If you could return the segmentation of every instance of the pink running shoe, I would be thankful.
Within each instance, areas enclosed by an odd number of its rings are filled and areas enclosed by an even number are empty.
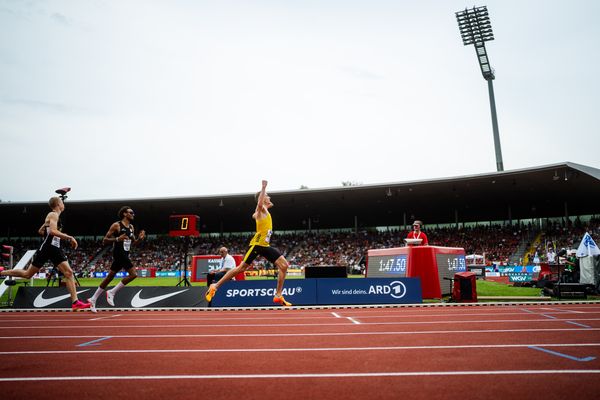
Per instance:
[[[72,310],[75,311],[81,310],[88,309],[92,306],[91,305],[90,303],[85,303],[78,299],[76,302],[72,303]]]

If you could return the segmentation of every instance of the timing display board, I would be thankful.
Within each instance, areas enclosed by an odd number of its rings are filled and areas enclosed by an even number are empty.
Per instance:
[[[385,255],[369,256],[368,262],[369,266],[368,277],[381,278],[386,277],[405,277],[406,274],[408,254],[397,254],[395,255]]]
[[[465,249],[434,246],[408,246],[396,248],[368,250],[367,261],[366,278],[386,278],[419,277],[421,281],[423,298],[442,298],[442,293],[447,294],[451,292],[450,283],[443,278],[453,278],[455,273],[466,271]]]
[[[199,218],[197,215],[187,215],[171,215],[169,218],[169,236],[199,236],[198,226]]]
[[[444,254],[440,253],[436,253],[436,260],[439,274],[441,279],[446,278],[453,278],[455,273],[463,272],[467,272],[466,265],[466,260],[464,254],[456,254],[450,253]]]

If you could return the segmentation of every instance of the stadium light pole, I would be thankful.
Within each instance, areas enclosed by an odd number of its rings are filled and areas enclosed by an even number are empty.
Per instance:
[[[486,41],[494,40],[494,38],[486,5],[463,10],[455,13],[459,27],[461,37],[465,46],[473,44],[477,55],[481,71],[484,78],[488,82],[488,87],[491,111],[497,171],[504,171],[503,164],[498,125],[493,86],[493,81],[495,78],[494,72],[491,67],[485,46]]]

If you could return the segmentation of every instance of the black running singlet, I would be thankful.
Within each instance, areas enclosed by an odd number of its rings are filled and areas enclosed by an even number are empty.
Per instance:
[[[113,246],[113,256],[115,259],[122,258],[128,258],[132,242],[134,238],[133,231],[131,227],[127,227],[119,220],[119,231],[115,234],[115,238],[117,238],[124,234],[127,236],[127,239],[119,242],[115,242]]]

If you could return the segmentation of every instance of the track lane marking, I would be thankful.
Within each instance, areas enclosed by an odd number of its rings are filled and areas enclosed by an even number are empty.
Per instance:
[[[42,325],[20,326],[0,326],[0,330],[33,329],[81,329],[104,328],[163,328],[208,328],[213,329],[219,327],[231,328],[236,327],[309,327],[334,326],[350,325],[341,321],[340,323],[321,323],[303,324],[299,323],[279,324],[176,324],[136,325]],[[590,321],[600,321],[600,318],[578,318],[560,319],[555,317],[543,315],[548,318],[538,319],[493,320],[437,321],[405,321],[383,322],[362,322],[361,325],[415,325],[438,324],[481,324],[504,323],[520,323],[543,322]]]
[[[592,327],[584,324],[583,324],[572,321],[566,321],[566,323],[572,324],[578,326],[584,327],[586,328],[590,328]]]
[[[585,362],[594,360],[596,357],[591,356],[580,358],[561,353],[546,349],[543,348],[538,346],[527,346],[531,349],[532,349],[540,351],[545,352],[552,355],[561,357],[580,362]]]
[[[125,315],[120,321],[202,321],[237,320],[293,320],[316,319],[329,319],[331,314],[314,316],[306,316],[302,315],[286,316],[277,315],[267,316],[263,313],[256,313],[256,315],[261,315],[261,317],[250,317],[246,316],[242,317],[232,316],[215,317],[211,316],[204,317],[176,317],[166,316],[162,318],[157,317],[153,318],[144,317],[136,318],[135,313],[139,313],[139,310]],[[484,316],[508,316],[512,315],[519,316],[524,314],[517,312],[464,313],[430,314],[394,314],[354,312],[354,317],[367,318],[404,318],[459,317]],[[29,322],[77,322],[90,320],[88,316],[77,315],[72,318],[67,318],[63,315],[59,318],[48,318],[47,313],[43,313],[37,318],[32,318],[32,315],[22,315],[28,319],[19,318],[12,313],[4,318],[0,315],[0,323]],[[600,314],[600,311],[569,311],[554,313],[563,315],[575,313],[578,314]],[[522,309],[521,310],[534,315],[541,315],[531,310]],[[223,314],[234,314],[230,311],[223,311]],[[198,316],[197,311],[192,314]],[[252,313],[244,314],[245,315],[252,315]],[[181,312],[177,315],[182,315]]]
[[[466,334],[472,333],[476,334],[503,333],[542,332],[591,332],[600,331],[600,328],[542,328],[540,329],[530,328],[524,329],[495,329],[473,330],[445,330],[423,331],[395,331],[351,332],[288,333],[272,332],[233,334],[224,333],[208,334],[179,334],[137,335],[133,334],[129,335],[110,335],[114,338],[195,338],[218,337],[262,337],[270,335],[275,335],[278,337],[294,337],[347,336],[389,335],[405,335]],[[49,339],[97,338],[98,335],[47,335],[43,336],[0,336],[0,340]],[[349,324],[346,326],[354,326]]]
[[[477,344],[473,345],[437,345],[429,346],[425,345],[419,346],[380,346],[358,347],[319,347],[297,348],[250,348],[216,349],[212,348],[206,349],[192,349],[188,348],[178,349],[119,349],[97,350],[58,350],[4,351],[0,352],[0,355],[15,355],[70,354],[137,353],[210,353],[249,353],[292,352],[321,352],[364,351],[421,350],[476,349],[501,349],[524,348],[533,348],[538,349],[542,347],[564,348],[581,347],[600,347],[600,343],[570,343],[548,344],[515,344],[481,345]],[[87,344],[110,338],[110,336],[89,342]]]
[[[97,343],[111,338],[111,336],[107,336],[105,337],[104,337],[94,340],[80,344],[77,345],[77,347],[96,346],[99,344]],[[2,354],[1,352],[0,354]]]
[[[110,376],[50,376],[28,377],[4,377],[0,378],[0,382],[32,382],[55,381],[77,381],[100,380],[151,380],[212,379],[275,379],[286,378],[290,379],[297,378],[348,378],[371,377],[407,377],[416,376],[420,377],[437,376],[458,376],[481,375],[511,375],[534,374],[549,374],[553,375],[568,374],[600,374],[600,369],[580,369],[578,370],[504,370],[492,371],[488,370],[482,371],[432,371],[410,372],[378,372],[356,373],[313,373],[291,374],[261,374],[197,375],[148,375],[144,376],[136,375],[124,376],[126,375]]]
[[[95,321],[99,320],[108,319],[114,318],[122,316],[122,314],[118,314],[116,315],[101,317],[99,317],[90,319],[90,321]]]

